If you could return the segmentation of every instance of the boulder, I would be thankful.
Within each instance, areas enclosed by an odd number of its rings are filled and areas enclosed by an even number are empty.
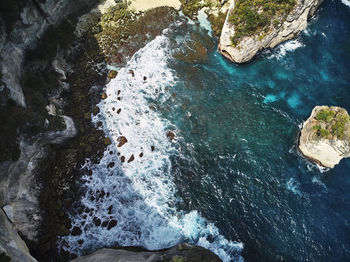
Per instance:
[[[339,107],[317,106],[313,110],[310,117],[304,122],[299,140],[299,149],[304,156],[313,161],[325,167],[332,168],[339,163],[342,158],[350,157],[350,126],[349,113],[344,109]]]

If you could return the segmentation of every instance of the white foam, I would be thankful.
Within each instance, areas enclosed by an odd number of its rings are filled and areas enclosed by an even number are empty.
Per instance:
[[[278,46],[276,49],[269,58],[270,59],[275,58],[280,59],[286,55],[288,53],[286,52],[291,52],[299,48],[304,46],[304,44],[297,39],[295,39],[286,42]]]
[[[350,1],[348,0],[341,0],[343,4],[344,4],[349,7],[350,7]]]
[[[86,181],[87,192],[81,201],[83,205],[91,209],[86,213],[71,215],[72,224],[81,228],[85,228],[80,236],[67,236],[62,238],[60,242],[61,247],[79,255],[83,249],[96,249],[103,246],[142,246],[151,250],[166,248],[184,241],[204,246],[217,254],[225,261],[243,261],[239,254],[244,244],[226,240],[215,226],[207,221],[195,210],[186,214],[176,208],[176,190],[171,171],[170,156],[180,154],[166,136],[167,129],[177,129],[155,110],[150,108],[152,101],[157,101],[157,106],[170,98],[171,94],[167,89],[176,83],[175,73],[167,67],[168,60],[171,56],[171,42],[165,35],[161,35],[135,54],[125,68],[119,70],[117,77],[110,82],[106,88],[107,98],[99,103],[100,113],[92,119],[94,123],[102,120],[105,133],[111,138],[112,143],[106,151],[99,164],[93,166],[88,160],[83,169],[91,169],[92,175],[83,176]],[[92,222],[94,218],[103,221],[117,220],[117,225],[109,229],[105,227],[97,226]],[[121,147],[117,147],[118,139],[122,134],[129,141]],[[127,160],[121,165],[117,152]],[[126,163],[132,154],[136,158],[132,162]],[[114,168],[107,168],[110,162],[115,162]],[[78,239],[83,239],[84,243],[79,246]],[[96,200],[103,191],[104,196]],[[143,153],[143,157],[139,157],[139,153]],[[116,112],[121,109],[120,115]],[[111,213],[108,207],[112,206]]]
[[[286,188],[292,192],[296,195],[300,196],[301,198],[302,194],[300,190],[300,184],[295,178],[291,178],[287,181],[286,186]]]

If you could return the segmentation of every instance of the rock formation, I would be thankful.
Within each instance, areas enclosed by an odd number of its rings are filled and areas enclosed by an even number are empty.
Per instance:
[[[183,261],[202,262],[211,262],[222,261],[219,257],[213,253],[201,247],[191,245],[187,244],[181,244],[168,249],[157,251],[129,251],[126,249],[109,249],[105,248],[97,251],[90,255],[77,258],[71,261],[74,262],[90,262],[94,261],[115,262],[141,262],[170,261],[179,262]]]
[[[342,159],[350,156],[350,122],[348,112],[344,109],[339,107],[317,106],[313,110],[310,117],[304,123],[301,131],[301,135],[299,141],[299,148],[303,155],[312,160],[325,167],[333,168]]]
[[[247,62],[250,60],[260,51],[267,48],[272,48],[281,43],[295,37],[306,28],[308,19],[313,15],[323,0],[295,0],[295,4],[293,8],[285,18],[281,17],[272,17],[273,21],[263,30],[259,30],[251,35],[246,35],[240,38],[237,43],[233,43],[232,38],[235,36],[236,32],[234,24],[229,20],[235,7],[235,2],[240,0],[231,0],[230,8],[223,27],[219,43],[219,51],[226,57],[236,63],[242,63]],[[261,9],[257,13],[261,12]]]

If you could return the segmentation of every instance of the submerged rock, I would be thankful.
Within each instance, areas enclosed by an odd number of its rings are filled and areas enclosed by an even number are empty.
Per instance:
[[[260,51],[267,48],[273,48],[279,44],[295,37],[307,27],[307,21],[315,12],[323,0],[292,0],[285,4],[279,6],[280,10],[274,10],[275,15],[271,15],[267,10],[264,16],[265,4],[263,9],[248,7],[255,15],[251,22],[252,26],[248,27],[247,23],[244,24],[244,16],[242,19],[242,12],[235,10],[236,6],[240,4],[243,0],[235,1],[231,0],[230,8],[223,27],[219,43],[219,51],[226,57],[236,63],[244,63],[250,60]],[[241,6],[240,10],[244,9]]]
[[[114,70],[110,70],[108,74],[108,78],[113,79],[117,76],[118,72]]]
[[[325,167],[333,168],[342,159],[350,156],[350,121],[348,113],[345,109],[339,107],[317,106],[312,111],[311,115],[303,125],[299,141],[299,148],[303,155],[312,160]]]
[[[150,262],[161,261],[174,261],[209,262],[217,262],[222,260],[219,257],[210,251],[202,247],[195,246],[187,244],[181,244],[171,248],[158,251],[150,251],[144,250],[140,248],[133,248],[132,251],[127,249],[114,249],[104,248],[97,251],[87,256],[80,257],[76,259],[72,260],[72,262],[88,262],[97,261],[112,262],[116,261],[133,262],[142,262],[146,261]]]

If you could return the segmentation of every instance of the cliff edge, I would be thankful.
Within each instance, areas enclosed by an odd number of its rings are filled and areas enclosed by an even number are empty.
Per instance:
[[[218,47],[220,52],[226,57],[236,63],[244,63],[250,60],[260,51],[267,48],[273,48],[277,45],[283,42],[291,39],[297,36],[300,32],[306,28],[308,19],[313,15],[323,0],[290,0],[272,1],[264,0],[260,1],[254,0],[231,0],[230,8],[223,27]]]
[[[348,112],[344,109],[339,107],[317,106],[313,110],[310,117],[304,123],[301,131],[301,135],[299,141],[299,148],[303,155],[312,160],[325,167],[333,168],[342,159],[350,156],[350,120]]]

